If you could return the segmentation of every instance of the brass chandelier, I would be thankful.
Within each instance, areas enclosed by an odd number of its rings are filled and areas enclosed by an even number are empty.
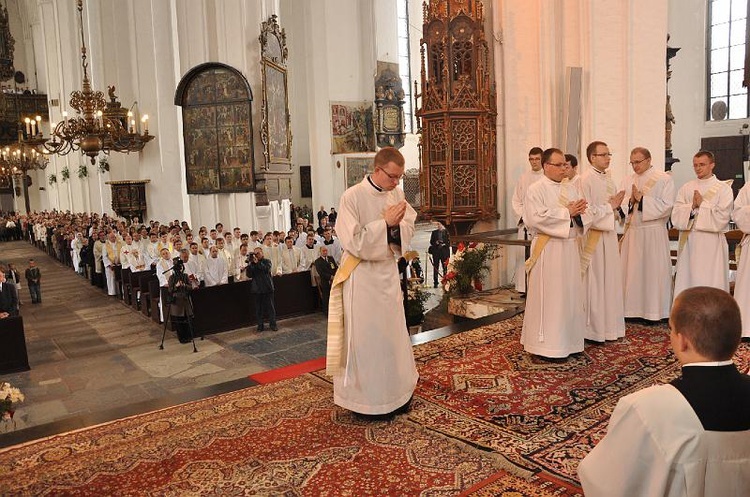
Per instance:
[[[113,85],[108,87],[109,102],[106,101],[103,93],[92,89],[88,73],[87,52],[85,43],[82,13],[83,9],[83,0],[77,0],[77,9],[79,14],[81,41],[81,59],[83,71],[82,89],[71,93],[69,105],[76,111],[77,116],[69,117],[66,111],[62,111],[63,121],[50,124],[50,138],[45,138],[42,133],[40,116],[25,119],[24,143],[36,148],[38,152],[53,154],[64,156],[73,151],[79,150],[91,160],[92,165],[96,164],[96,158],[101,153],[108,154],[113,151],[122,153],[139,152],[155,137],[148,132],[148,114],[142,117],[137,127],[133,113],[120,105]]]

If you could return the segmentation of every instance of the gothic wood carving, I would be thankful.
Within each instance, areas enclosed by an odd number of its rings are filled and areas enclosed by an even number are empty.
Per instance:
[[[421,212],[425,217],[440,220],[457,232],[467,231],[475,221],[497,217],[497,191],[495,147],[496,139],[496,94],[488,63],[489,51],[484,35],[484,14],[481,0],[434,0],[423,4],[424,35],[421,41],[421,92],[415,94],[422,104],[416,111],[420,140],[422,205]]]

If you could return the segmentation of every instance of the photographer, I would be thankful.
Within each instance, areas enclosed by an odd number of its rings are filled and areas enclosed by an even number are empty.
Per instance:
[[[175,326],[180,343],[189,343],[193,339],[190,325],[190,321],[194,314],[190,293],[192,289],[191,281],[185,271],[185,263],[189,257],[186,250],[181,256],[174,258],[172,269],[168,284],[169,300],[169,313],[172,322]]]
[[[246,272],[251,281],[251,291],[255,296],[255,302],[257,321],[257,331],[260,332],[264,331],[264,322],[263,320],[264,312],[268,314],[269,325],[271,330],[277,331],[276,317],[274,303],[274,287],[271,272],[271,262],[263,257],[263,251],[260,247],[256,247],[248,259],[248,264]]]

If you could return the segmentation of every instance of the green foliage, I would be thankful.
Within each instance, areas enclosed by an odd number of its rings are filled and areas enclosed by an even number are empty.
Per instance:
[[[449,262],[447,272],[442,282],[446,292],[451,293],[466,294],[471,292],[476,288],[481,288],[481,284],[483,277],[490,271],[490,263],[496,256],[495,246],[481,243],[472,243],[467,246],[459,244],[458,248]]]

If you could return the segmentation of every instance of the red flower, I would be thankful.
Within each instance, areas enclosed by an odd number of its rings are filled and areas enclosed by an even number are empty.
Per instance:
[[[477,291],[482,291],[482,287],[483,288],[481,280],[475,279],[474,282],[474,286]]]
[[[458,247],[458,251],[463,251],[465,250],[465,246],[463,242],[459,242]]]
[[[442,282],[444,283],[449,281],[455,278],[456,277],[456,273],[454,271],[450,271],[444,276]]]
[[[469,244],[469,248],[475,248],[477,246],[477,242],[470,242]]]

